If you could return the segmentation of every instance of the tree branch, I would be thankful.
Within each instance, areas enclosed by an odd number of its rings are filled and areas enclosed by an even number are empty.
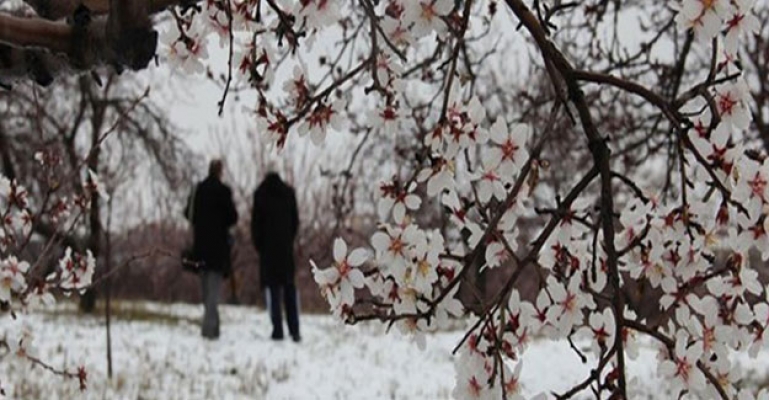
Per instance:
[[[57,20],[72,16],[81,4],[87,8],[93,15],[105,15],[109,13],[110,9],[110,0],[23,0],[30,6],[31,6],[40,17],[51,20]],[[136,3],[146,3],[153,15],[164,10],[169,7],[182,2],[182,0],[132,0]]]
[[[604,248],[607,257],[608,279],[613,290],[612,305],[617,332],[622,332],[624,307],[618,265],[618,256],[614,241],[614,206],[612,186],[612,172],[610,162],[610,151],[605,139],[600,135],[594,122],[579,83],[578,75],[575,75],[576,70],[547,37],[547,33],[537,18],[521,0],[507,0],[508,6],[534,38],[545,62],[551,61],[558,75],[549,70],[554,81],[562,77],[568,89],[569,99],[576,108],[592,154],[595,168],[599,170],[601,183],[601,224],[603,232]],[[617,368],[619,372],[617,393],[621,399],[627,398],[625,373],[624,352],[624,344],[620,335],[616,335],[613,346],[616,350]],[[648,94],[638,90],[634,93],[641,93]]]
[[[54,52],[69,53],[72,47],[72,39],[73,27],[62,22],[54,22],[36,18],[27,18],[12,16],[4,13],[0,13],[0,43],[6,44],[14,47],[27,48],[44,48]]]
[[[119,71],[126,67],[135,70],[145,69],[156,54],[158,34],[153,28],[150,16],[177,2],[167,0],[151,1],[109,0],[109,10],[114,11],[106,15],[98,15],[95,19],[88,8],[72,8],[71,1],[55,2],[40,0],[30,4],[46,18],[60,17],[64,10],[73,17],[71,23],[40,18],[23,18],[0,13],[0,80],[8,83],[19,79],[30,78],[43,85],[49,84],[56,76],[74,71],[89,71],[104,65],[112,65]],[[108,0],[94,1],[99,11]]]

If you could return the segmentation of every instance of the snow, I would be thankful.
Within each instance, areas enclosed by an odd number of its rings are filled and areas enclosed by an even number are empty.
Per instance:
[[[13,356],[5,356],[0,364],[0,379],[9,399],[262,399],[449,399],[454,385],[454,370],[451,351],[463,334],[464,323],[459,323],[456,330],[430,335],[424,351],[394,330],[389,333],[379,323],[345,327],[328,316],[302,315],[303,342],[297,344],[290,341],[276,342],[269,339],[270,325],[264,310],[251,307],[221,306],[222,336],[217,342],[200,338],[197,322],[202,312],[201,307],[192,305],[164,305],[149,303],[119,303],[118,317],[112,323],[114,375],[111,381],[106,378],[106,363],[104,318],[100,316],[86,317],[78,316],[73,305],[59,306],[55,309],[35,312],[20,318],[33,327],[39,357],[54,367],[74,369],[82,363],[88,370],[88,389],[81,394],[77,381],[60,377]],[[577,346],[591,361],[584,365],[567,343],[538,340],[529,347],[523,357],[522,383],[527,397],[540,393],[561,393],[588,376],[594,361],[586,347]],[[664,392],[665,382],[655,376],[656,352],[650,344],[642,342],[639,359],[629,362],[630,386],[633,399],[672,397]],[[739,357],[743,369],[753,370],[758,383],[766,378],[767,357],[762,353],[756,360]]]

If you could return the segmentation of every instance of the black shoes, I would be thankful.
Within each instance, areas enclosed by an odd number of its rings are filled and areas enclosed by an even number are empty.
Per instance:
[[[202,335],[205,339],[212,340],[216,340],[220,337],[220,332],[218,327],[217,327],[213,329],[208,328],[204,329],[202,329]]]
[[[279,335],[273,334],[272,333],[271,338],[274,341],[280,341],[284,340],[284,336],[283,335]]]
[[[280,341],[284,340],[284,336],[282,334],[278,335],[276,334],[272,334],[270,338],[274,341]],[[291,335],[292,341],[296,343],[300,343],[302,339],[301,340],[301,336],[297,334],[298,335]]]

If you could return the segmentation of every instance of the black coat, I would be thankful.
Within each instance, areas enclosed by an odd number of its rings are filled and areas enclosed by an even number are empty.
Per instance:
[[[277,174],[272,173],[267,176],[254,193],[251,227],[252,241],[260,257],[260,283],[262,287],[288,284],[293,283],[295,271],[294,250],[294,242],[299,225],[297,205],[294,190],[283,182]]]
[[[204,263],[203,268],[222,272],[225,276],[229,275],[231,267],[231,247],[228,229],[236,223],[238,215],[233,202],[232,191],[217,178],[210,176],[196,186],[194,202],[194,215],[190,216],[190,210],[189,203],[185,213],[186,217],[192,222],[194,233],[194,248],[195,256]]]

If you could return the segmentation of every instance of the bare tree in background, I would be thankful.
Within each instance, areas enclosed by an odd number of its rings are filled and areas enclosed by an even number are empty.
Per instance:
[[[61,160],[61,173],[66,179],[56,183],[58,198],[81,194],[88,183],[89,177],[82,174],[79,168],[83,165],[112,183],[134,181],[139,187],[139,180],[160,178],[171,189],[178,187],[189,173],[187,150],[181,139],[181,133],[147,97],[148,91],[128,82],[121,82],[116,75],[111,75],[100,88],[91,77],[85,76],[59,80],[55,86],[43,91],[31,86],[26,90],[6,91],[0,94],[0,103],[4,104],[0,132],[3,151],[0,155],[5,175],[21,181],[43,180],[34,164],[36,156]],[[103,242],[103,200],[97,197],[91,199],[87,232],[74,232],[60,238],[61,242],[76,249],[91,249],[98,258]],[[35,232],[46,240],[58,234],[51,221],[41,220],[34,225]],[[90,292],[83,296],[81,305],[84,311],[94,310],[94,298]],[[147,175],[135,175],[136,171],[147,171]],[[46,193],[32,193],[42,199]],[[144,193],[133,193],[137,198]]]

